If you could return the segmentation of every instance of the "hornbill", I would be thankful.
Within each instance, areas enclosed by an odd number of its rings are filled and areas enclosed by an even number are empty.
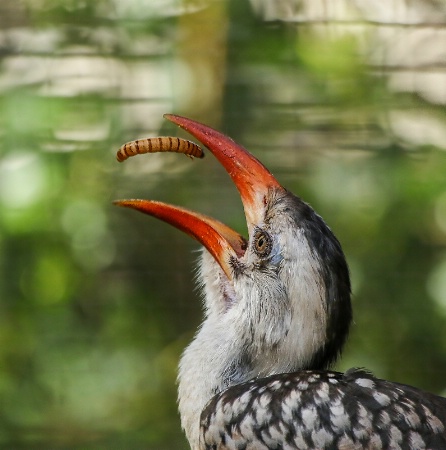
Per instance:
[[[179,366],[179,408],[182,426],[192,449],[282,449],[446,449],[446,399],[410,386],[378,379],[364,369],[351,369],[344,373],[327,370],[340,355],[352,319],[349,271],[340,243],[320,216],[305,202],[281,186],[272,174],[248,151],[223,134],[198,122],[175,115],[165,115],[167,119],[183,128],[210,150],[230,175],[241,196],[248,228],[248,239],[215,219],[183,208],[148,200],[120,200],[117,205],[132,208],[167,222],[193,237],[204,246],[199,268],[199,278],[204,291],[204,320],[193,340],[183,353]]]

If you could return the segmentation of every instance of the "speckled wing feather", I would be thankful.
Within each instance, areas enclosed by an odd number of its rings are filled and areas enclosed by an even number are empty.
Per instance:
[[[234,386],[216,395],[205,408],[201,416],[200,449],[225,450],[240,450],[351,449],[446,449],[446,399],[408,386],[377,379],[364,370],[352,369],[344,374],[333,372],[304,371],[296,373],[275,375]]]

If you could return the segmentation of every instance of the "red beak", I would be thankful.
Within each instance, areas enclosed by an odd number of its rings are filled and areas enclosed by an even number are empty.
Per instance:
[[[283,189],[270,172],[253,156],[245,149],[223,134],[202,124],[186,118],[174,115],[165,115],[164,117],[183,128],[208,148],[221,163],[233,180],[241,196],[249,231],[257,224],[262,221],[266,197],[271,189]],[[210,217],[181,208],[159,202],[144,200],[122,200],[114,203],[118,205],[132,208],[162,220],[185,232],[205,246],[222,268],[229,279],[233,278],[231,259],[242,257],[247,247],[247,242],[241,235],[222,223]]]

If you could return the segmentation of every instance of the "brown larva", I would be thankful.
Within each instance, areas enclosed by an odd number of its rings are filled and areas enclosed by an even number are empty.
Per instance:
[[[173,152],[182,153],[192,158],[193,157],[202,158],[204,154],[203,150],[196,144],[187,140],[175,137],[157,137],[153,138],[141,139],[129,142],[121,146],[117,153],[117,160],[121,162],[132,156],[137,154],[161,152]]]

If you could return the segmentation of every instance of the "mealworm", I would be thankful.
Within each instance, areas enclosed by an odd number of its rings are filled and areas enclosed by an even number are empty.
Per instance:
[[[117,160],[121,162],[132,156],[137,154],[161,152],[173,152],[182,153],[189,157],[203,158],[204,154],[203,150],[196,144],[187,140],[175,137],[157,137],[155,138],[151,138],[135,140],[127,143],[121,146],[117,153]]]

